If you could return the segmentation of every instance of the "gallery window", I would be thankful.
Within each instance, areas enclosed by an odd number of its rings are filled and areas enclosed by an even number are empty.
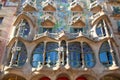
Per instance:
[[[113,64],[112,59],[112,55],[110,51],[110,47],[107,41],[103,43],[100,49],[100,51],[99,55],[100,61],[105,67],[109,67],[110,66]]]
[[[88,44],[84,42],[83,45],[83,52],[84,56],[85,64],[86,67],[91,68],[95,65],[95,57],[93,52],[91,48]]]
[[[81,47],[79,42],[73,42],[68,44],[69,58],[69,62],[71,63],[69,63],[71,67],[76,68],[80,68],[78,67],[82,66],[82,62],[81,53]]]
[[[32,55],[32,66],[36,68],[42,66],[43,62],[43,58],[44,48],[44,43],[42,42],[38,44],[35,48]]]
[[[15,42],[10,52],[9,59],[9,64],[12,66],[23,66],[25,64],[27,57],[27,51],[25,46],[23,42],[19,41],[17,42]]]
[[[57,52],[58,47],[58,43],[54,42],[48,42],[46,45],[46,49],[45,62],[48,67],[55,66],[56,66],[56,65],[58,62],[58,50]]]

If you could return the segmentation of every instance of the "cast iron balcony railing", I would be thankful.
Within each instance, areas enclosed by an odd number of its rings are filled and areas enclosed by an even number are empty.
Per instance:
[[[70,25],[78,28],[78,27],[81,28],[79,27],[84,27],[85,26],[85,22],[84,24],[83,19],[81,15],[79,14],[75,14],[77,15],[72,16],[70,23]]]
[[[54,11],[52,12],[56,11],[56,5],[54,1],[52,0],[46,0],[46,1],[42,3],[43,9],[45,11]]]
[[[37,11],[36,7],[36,3],[35,2],[37,1],[27,0],[23,3],[23,10],[26,11],[30,12],[29,11],[31,12],[32,11]]]
[[[90,11],[94,12],[95,13],[99,12],[102,8],[99,4],[98,1],[95,1],[91,3],[90,6]]]
[[[46,14],[41,17],[42,20],[41,25],[47,28],[51,28],[52,27],[56,24],[56,20],[55,17],[49,14]]]
[[[72,11],[79,12],[83,11],[83,7],[82,9],[83,4],[78,2],[79,1],[74,0],[76,1],[73,1],[70,5],[70,10]]]
[[[107,3],[113,5],[119,5],[120,4],[120,0],[106,0]]]

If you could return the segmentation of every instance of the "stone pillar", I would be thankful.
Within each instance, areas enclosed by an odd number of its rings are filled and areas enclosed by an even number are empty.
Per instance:
[[[82,68],[85,68],[85,64],[84,57],[83,45],[83,42],[81,42],[81,52],[82,64]]]
[[[103,21],[103,26],[105,30],[106,35],[108,38],[109,34],[105,21]]]
[[[113,48],[112,49],[112,44],[110,40],[109,38],[108,43],[110,47],[110,51],[112,56],[113,64],[109,69],[114,70],[112,69],[117,69],[118,67],[116,63],[115,57],[114,53],[115,55]]]
[[[15,43],[14,49],[12,49],[12,56],[10,61],[10,65],[8,66],[12,66],[13,64],[14,59],[13,59],[15,55],[16,51],[16,49],[18,42],[18,38]]]
[[[66,42],[66,64],[65,68],[68,69],[70,68],[69,61],[69,55],[68,46],[68,42]]]
[[[60,66],[62,61],[62,57],[61,54],[62,54],[60,49],[61,47],[61,42],[59,40],[58,45],[58,66]]]
[[[47,41],[44,41],[44,47],[43,58],[43,65],[47,64],[46,63],[45,59],[46,61],[46,47]]]

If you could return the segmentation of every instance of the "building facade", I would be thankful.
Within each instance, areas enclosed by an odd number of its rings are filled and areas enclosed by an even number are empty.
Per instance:
[[[3,51],[1,52],[2,56],[1,61],[1,68],[0,79],[3,80],[120,80],[120,22],[120,0],[62,0],[3,0],[2,8],[6,8],[6,4],[13,7],[7,7],[8,8],[7,12],[11,12],[6,14],[6,16],[10,16],[10,22],[5,21],[7,25],[9,22],[11,26],[6,25],[6,33],[7,39],[5,36],[1,42],[5,41],[4,47],[1,47]],[[0,17],[1,23],[4,17]]]

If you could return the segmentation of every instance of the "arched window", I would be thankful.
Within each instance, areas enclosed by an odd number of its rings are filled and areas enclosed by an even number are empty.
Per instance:
[[[46,46],[46,56],[45,60],[46,64],[48,67],[52,66],[56,66],[58,59],[58,50],[57,52],[58,47],[58,43],[52,42],[48,42]]]
[[[64,77],[58,77],[57,80],[70,80],[68,78],[63,76]]]
[[[79,77],[75,80],[87,80],[87,78],[83,76]]]
[[[41,66],[43,63],[43,59],[44,47],[44,43],[42,42],[43,43],[39,43],[35,49],[34,49],[32,57],[32,66],[36,68]]]
[[[28,37],[30,31],[30,27],[28,22],[26,20],[22,20],[24,21],[20,21],[22,22],[18,25],[20,26],[16,28],[15,35],[17,34],[21,37],[26,38]]]
[[[85,63],[86,67],[90,68],[94,66],[95,65],[95,61],[94,54],[91,48],[88,44],[84,42],[83,45],[83,51]]]
[[[104,66],[108,67],[112,65],[113,64],[112,61],[112,56],[110,51],[110,47],[107,41],[103,43],[100,49],[99,58],[100,56],[100,61]]]
[[[27,51],[25,46],[23,42],[19,41],[17,43],[16,41],[12,48],[10,52],[9,63],[10,64],[13,66],[23,66],[25,64],[27,57]]]
[[[43,77],[38,80],[49,80],[51,79],[47,77]]]
[[[96,33],[99,37],[106,36],[106,33],[105,32],[103,20],[101,20],[98,24],[96,28]],[[106,27],[106,26],[105,25],[105,27]]]
[[[68,44],[69,58],[70,66],[76,68],[80,67],[82,65],[81,52],[81,47],[79,42],[73,42]]]

